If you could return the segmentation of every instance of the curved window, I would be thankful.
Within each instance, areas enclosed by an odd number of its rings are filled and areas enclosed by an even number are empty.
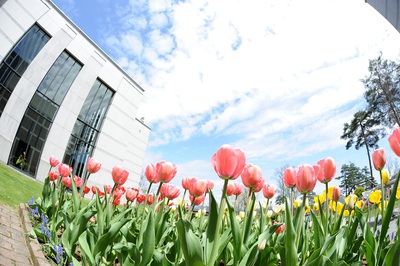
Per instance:
[[[74,127],[64,155],[63,162],[69,164],[74,170],[75,174],[83,178],[86,173],[85,167],[88,157],[91,156],[95,147],[98,135],[102,124],[109,106],[111,103],[114,93],[113,91],[100,81],[96,80],[90,91],[80,112]]]
[[[51,37],[36,25],[34,25],[21,39],[16,45],[12,51],[8,54],[0,65],[0,117],[14,89],[27,68],[39,52]]]
[[[72,84],[82,67],[83,66],[66,52],[64,51],[57,59],[49,70],[32,98],[21,122],[14,140],[9,159],[9,164],[19,167],[23,171],[30,175],[35,176],[41,153],[51,126],[62,102]]]

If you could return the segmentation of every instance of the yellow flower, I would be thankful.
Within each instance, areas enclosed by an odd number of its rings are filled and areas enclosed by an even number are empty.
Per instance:
[[[243,219],[245,216],[245,212],[244,211],[240,211],[239,214],[238,214],[241,219]]]
[[[302,205],[302,201],[300,200],[295,200],[293,204],[294,207],[297,208]]]
[[[344,206],[344,204],[340,202],[337,202],[337,212],[340,213],[341,213],[342,210]]]
[[[360,210],[364,204],[364,202],[361,198],[361,200],[358,200],[356,203],[356,205]]]
[[[306,206],[305,211],[305,213],[309,213],[311,208],[309,207],[311,206]]]
[[[386,210],[388,203],[388,202],[386,199],[384,202],[384,206]],[[382,210],[382,206],[380,202],[379,205],[379,209]]]
[[[328,188],[328,199],[331,200],[332,200],[332,195],[334,187],[335,186],[332,186]],[[326,190],[324,190],[323,194],[326,195]]]
[[[321,193],[323,194],[320,194],[316,196],[314,196],[314,202],[318,204],[319,201],[321,205],[322,204],[325,202],[325,193]]]
[[[381,200],[381,190],[376,190],[372,192],[371,191],[370,198],[371,199],[369,199],[371,203],[375,204],[379,204]]]
[[[319,211],[319,205],[316,201],[313,205],[313,210],[315,211]]]
[[[354,209],[354,205],[357,199],[357,196],[355,194],[351,194],[349,195],[345,198],[345,202],[347,206],[348,205],[350,209]]]
[[[344,210],[343,216],[344,214],[345,218],[347,215],[348,217],[350,213],[348,209]]]
[[[390,178],[390,174],[388,170],[387,169],[383,169],[381,172],[382,178],[382,183],[386,185],[389,182]]]
[[[396,192],[396,198],[399,199],[400,199],[400,188],[399,186]]]

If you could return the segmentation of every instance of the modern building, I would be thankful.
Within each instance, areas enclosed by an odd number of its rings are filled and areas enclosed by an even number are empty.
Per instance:
[[[365,0],[365,2],[369,4],[374,8],[392,24],[394,28],[396,28],[400,33],[400,0]]]
[[[33,178],[43,181],[50,169],[49,158],[53,156],[72,166],[75,174],[84,178],[86,174],[85,165],[88,157],[93,157],[102,163],[101,170],[89,179],[88,185],[97,185],[112,184],[111,171],[114,166],[119,165],[127,169],[130,173],[126,186],[138,186],[150,131],[149,127],[145,125],[143,119],[136,119],[138,109],[144,90],[87,36],[61,11],[50,0],[0,0],[0,162],[16,169]]]

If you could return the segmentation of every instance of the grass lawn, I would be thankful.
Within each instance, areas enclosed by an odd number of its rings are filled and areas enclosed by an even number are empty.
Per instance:
[[[42,186],[43,188],[43,184],[14,170],[5,165],[0,163],[0,202],[6,205],[8,205],[16,209],[18,208],[20,203],[26,203],[30,200],[32,196],[38,197],[41,196]]]

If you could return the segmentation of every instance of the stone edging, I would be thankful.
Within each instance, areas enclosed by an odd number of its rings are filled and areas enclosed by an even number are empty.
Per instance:
[[[26,204],[20,203],[19,210],[19,215],[21,219],[23,229],[25,234],[25,238],[28,249],[30,253],[31,259],[34,265],[35,266],[49,266],[51,265],[48,260],[44,255],[42,251],[39,243],[37,239],[33,239],[29,236],[31,231],[33,230],[30,219],[28,213],[28,207]]]

